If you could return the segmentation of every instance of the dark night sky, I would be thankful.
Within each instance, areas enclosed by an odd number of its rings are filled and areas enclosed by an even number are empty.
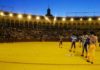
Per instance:
[[[52,12],[53,15],[56,16],[67,16],[65,15],[70,16],[87,16],[96,15],[100,16],[100,0],[0,0],[0,9],[1,9],[14,12],[21,13],[33,14],[34,16],[34,14],[37,15],[45,15],[46,11],[46,10],[48,7],[49,6],[51,8]],[[97,12],[98,13],[93,13],[93,12]],[[85,13],[88,12],[90,13]],[[75,13],[76,12],[78,13]]]

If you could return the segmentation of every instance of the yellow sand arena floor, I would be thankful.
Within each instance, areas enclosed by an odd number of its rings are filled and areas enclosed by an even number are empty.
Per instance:
[[[63,48],[59,48],[59,43],[57,42],[22,42],[20,43],[0,43],[0,70],[100,70],[100,47],[97,47],[96,52],[95,60],[94,64],[87,63],[85,58],[84,58],[80,56],[81,54],[82,48],[79,47],[77,42],[76,53],[72,56],[70,56],[70,54],[73,54],[69,52],[70,44],[69,42],[64,42],[63,44]]]

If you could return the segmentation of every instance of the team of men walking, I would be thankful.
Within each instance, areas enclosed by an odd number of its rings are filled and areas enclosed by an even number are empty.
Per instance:
[[[75,34],[72,34],[70,38],[71,40],[71,46],[69,52],[71,52],[75,53],[76,49],[75,51],[76,47],[76,42],[79,41],[79,46],[82,47],[82,51],[81,56],[86,58],[86,61],[92,64],[94,63],[95,56],[95,52],[96,48],[98,45],[98,38],[95,34],[94,32],[90,32],[88,35],[87,32],[83,32],[83,34],[77,37]],[[60,41],[59,46],[61,49],[62,47],[63,44],[62,45],[63,39],[62,35],[61,37],[60,35]],[[61,47],[60,47],[60,46],[61,46]]]

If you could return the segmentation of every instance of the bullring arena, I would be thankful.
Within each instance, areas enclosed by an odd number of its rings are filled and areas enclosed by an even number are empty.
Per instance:
[[[81,57],[81,55],[82,47],[79,47],[79,43],[77,41],[76,46],[76,52],[73,54],[75,55],[69,55],[71,54],[69,51],[71,44],[70,40],[69,39],[72,33],[74,33],[78,35],[82,34],[83,31],[88,31],[86,32],[93,31],[94,31],[98,37],[98,38],[100,42],[100,17],[96,16],[97,17],[62,17],[44,16],[40,16],[24,14],[19,14],[10,12],[6,12],[2,11],[0,13],[0,54],[0,70],[68,70],[66,69],[72,70],[76,70],[74,69],[81,70],[99,70],[100,68],[100,47],[98,46],[96,47],[95,60],[94,64],[92,64],[88,63],[84,57]],[[64,41],[62,47],[63,48],[59,48],[59,36],[61,33],[64,37]],[[47,10],[50,11],[50,10],[51,9]]]

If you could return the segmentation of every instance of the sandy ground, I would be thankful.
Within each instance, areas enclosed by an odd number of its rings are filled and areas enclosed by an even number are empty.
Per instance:
[[[96,52],[95,60],[94,64],[87,63],[85,58],[80,56],[81,54],[82,48],[79,47],[78,42],[77,44],[76,53],[74,54],[69,52],[70,44],[70,42],[64,42],[63,44],[63,48],[59,48],[59,43],[57,42],[21,42],[19,43],[0,43],[0,70],[68,70],[66,69],[73,70],[100,70],[100,47],[97,47]],[[71,55],[72,54],[74,55]]]

